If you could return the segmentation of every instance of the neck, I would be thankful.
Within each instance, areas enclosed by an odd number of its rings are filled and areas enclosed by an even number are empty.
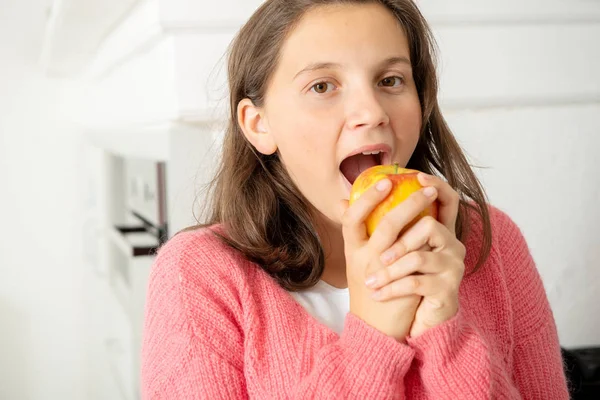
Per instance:
[[[346,263],[344,249],[344,242],[341,227],[339,224],[334,223],[323,215],[316,227],[325,253],[325,267],[321,279],[328,284],[337,288],[348,288],[346,273]]]

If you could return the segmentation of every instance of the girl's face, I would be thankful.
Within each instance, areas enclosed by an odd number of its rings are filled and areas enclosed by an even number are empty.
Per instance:
[[[262,109],[252,109],[252,105],[239,103],[238,113],[244,133],[259,151],[268,154],[278,150],[280,157],[292,179],[313,206],[332,221],[340,222],[339,200],[349,198],[351,184],[359,173],[372,165],[397,163],[402,167],[406,166],[418,142],[421,126],[421,109],[418,95],[412,75],[410,55],[407,38],[398,21],[389,10],[378,4],[365,5],[346,5],[319,7],[308,12],[288,37],[283,47],[277,69],[271,78]],[[374,151],[382,153],[363,155]]]

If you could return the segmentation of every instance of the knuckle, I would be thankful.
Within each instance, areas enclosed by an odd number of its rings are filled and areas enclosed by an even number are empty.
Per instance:
[[[443,294],[443,307],[440,308],[442,308],[447,307],[453,304],[458,304],[459,300],[458,299],[458,293],[453,291],[449,291]]]
[[[453,258],[450,263],[451,268],[450,268],[454,273],[456,275],[462,274],[465,268],[465,266],[463,262],[459,259],[455,258]]]
[[[408,249],[407,245],[406,245],[402,239],[398,239],[394,245],[393,244],[393,249],[395,253],[395,254],[400,255],[407,253]]]
[[[414,276],[410,276],[407,280],[408,285],[411,290],[415,290],[419,288],[421,285],[421,283],[419,278],[420,277],[412,275]]]
[[[425,196],[422,190],[419,190],[414,193],[405,200],[409,203],[410,209],[416,212],[422,210],[433,202],[435,198]]]
[[[428,215],[422,218],[423,222],[423,224],[427,232],[432,232],[434,231],[438,223],[432,216]]]
[[[458,289],[459,286],[463,279],[464,275],[465,267],[464,269],[464,264],[462,264],[457,268],[454,281],[455,281],[456,285],[456,289]]]
[[[466,247],[463,243],[459,241],[458,243],[458,247],[459,255],[464,259],[466,255],[467,252]]]
[[[461,260],[458,260],[458,269],[460,270],[461,274],[464,274],[466,270],[466,257],[464,256],[459,259]]]
[[[417,251],[428,252],[432,250],[433,248],[427,243],[425,243],[425,244],[420,247],[422,248],[417,249]]]
[[[453,294],[458,292],[460,285],[460,281],[461,281],[458,277],[454,275],[450,275],[445,281],[445,287],[446,285],[445,293],[446,297],[448,297]]]
[[[388,298],[396,297],[398,296],[399,290],[396,283],[395,282],[388,285],[382,289],[382,293],[383,297],[387,299]]]
[[[434,307],[435,310],[439,310],[444,308],[446,304],[445,297],[441,297],[443,298],[437,298],[434,300],[430,300],[430,302]],[[443,293],[442,292],[442,296],[444,296],[447,294]]]
[[[392,281],[393,277],[391,273],[390,268],[383,268],[377,273],[378,277],[378,280],[381,280],[381,282],[386,283]]]
[[[425,261],[425,257],[423,253],[421,252],[413,252],[409,254],[412,258],[411,262],[415,264],[413,265],[419,266],[423,265]]]
[[[460,280],[455,280],[452,284],[449,291],[449,294],[453,296],[458,293],[459,293],[460,285]]]
[[[446,306],[446,302],[444,298],[437,300],[438,309],[442,309]]]
[[[381,297],[384,299],[387,299],[394,296],[396,291],[395,285],[391,284],[386,286],[381,289],[380,288],[381,293]]]

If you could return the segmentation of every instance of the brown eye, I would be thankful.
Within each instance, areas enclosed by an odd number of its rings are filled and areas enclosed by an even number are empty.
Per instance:
[[[391,76],[384,78],[381,82],[381,86],[388,87],[396,87],[401,85],[403,81],[401,80],[403,79],[397,76]]]
[[[328,92],[329,90],[330,84],[326,82],[320,82],[316,84],[310,89],[319,94],[323,94]]]

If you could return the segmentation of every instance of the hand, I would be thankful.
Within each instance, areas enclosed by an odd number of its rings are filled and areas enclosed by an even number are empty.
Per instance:
[[[410,223],[418,214],[435,200],[436,192],[431,197],[427,196],[421,191],[414,193],[405,201],[396,207],[400,212],[398,217],[393,223],[393,229],[388,229],[385,234],[375,231],[373,237],[369,238],[366,231],[365,220],[374,208],[389,194],[391,183],[387,178],[368,190],[350,207],[345,199],[343,203],[342,230],[344,238],[347,277],[350,295],[350,311],[370,325],[388,335],[400,341],[408,336],[417,308],[422,297],[416,294],[399,297],[385,302],[380,302],[372,298],[373,291],[365,286],[365,280],[368,275],[385,267],[381,260],[381,254],[392,245],[404,227]]]
[[[422,185],[435,188],[438,193],[439,211],[439,222],[431,217],[424,217],[404,233],[382,257],[382,262],[385,266],[372,275],[367,281],[368,286],[377,290],[373,296],[378,300],[384,302],[406,296],[420,295],[424,297],[419,305],[410,332],[411,337],[419,336],[425,331],[450,319],[458,313],[458,290],[464,274],[464,262],[466,250],[463,244],[456,238],[455,227],[459,203],[459,196],[449,184],[439,178],[421,173],[419,179]],[[402,211],[396,208],[383,218],[389,218],[377,235],[390,236],[395,232],[392,221],[403,218]],[[424,245],[430,246],[432,251],[421,251]]]

